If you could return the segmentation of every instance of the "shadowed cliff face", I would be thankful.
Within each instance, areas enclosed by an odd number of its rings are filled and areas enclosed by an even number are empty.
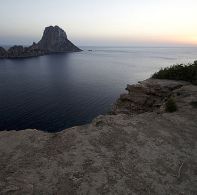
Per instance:
[[[63,30],[57,26],[48,26],[50,27],[46,27],[44,32],[43,35],[42,39],[39,41],[37,45],[39,49],[44,50],[46,50],[50,52],[59,52],[76,51],[80,51],[80,49],[78,48],[67,39],[67,36],[64,30]]]
[[[50,26],[45,28],[42,38],[37,44],[35,43],[29,47],[17,46],[10,47],[8,51],[7,52],[4,48],[0,48],[0,58],[14,58],[33,57],[52,53],[69,52],[77,52],[82,51],[70,41],[67,38],[67,36],[64,30],[57,26]]]

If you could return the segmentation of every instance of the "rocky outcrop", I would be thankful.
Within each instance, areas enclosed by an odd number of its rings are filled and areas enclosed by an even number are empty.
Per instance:
[[[45,28],[42,38],[37,44],[33,43],[30,47],[16,46],[11,47],[7,52],[4,48],[0,48],[0,58],[13,58],[32,57],[37,56],[54,53],[69,52],[77,52],[81,51],[81,50],[68,40],[66,33],[62,29],[57,26],[50,26]]]
[[[42,39],[39,41],[37,45],[39,49],[48,51],[53,53],[55,52],[59,52],[76,51],[81,51],[80,49],[70,42],[67,38],[67,37],[66,33],[62,29],[57,26],[53,27],[54,26],[52,26],[45,28],[45,29]]]
[[[116,114],[121,113],[128,114],[141,113],[155,110],[161,107],[161,106],[171,94],[173,90],[174,90],[188,84],[187,82],[181,81],[161,80],[153,79],[149,79],[134,85],[127,85],[126,91],[127,89],[128,93],[129,94],[122,94],[118,100],[117,101],[112,110],[112,113]]]
[[[18,46],[14,46],[10,48],[9,48],[7,52],[7,58],[19,58],[34,57],[47,54],[49,53],[45,50],[42,50],[37,47],[32,46],[28,47]]]
[[[48,194],[62,194],[66,195],[79,194],[92,194],[96,195],[105,194],[118,194],[162,195],[171,194],[175,195],[186,194],[197,194],[197,187],[196,183],[197,179],[196,171],[197,159],[197,110],[194,102],[197,102],[197,87],[188,83],[169,81],[154,80],[150,79],[140,83],[139,85],[130,85],[126,88],[129,90],[129,97],[125,99],[131,104],[135,101],[142,109],[140,114],[134,111],[133,115],[120,113],[121,106],[119,104],[116,115],[110,115],[100,116],[93,120],[92,123],[82,126],[70,128],[57,133],[45,133],[41,131],[34,130],[14,131],[4,131],[0,132],[0,194]],[[173,113],[158,112],[165,102],[164,99],[173,95],[178,107],[178,111]],[[149,98],[155,97],[160,107],[147,112],[144,102]],[[140,102],[135,98],[141,97]],[[124,110],[127,106],[123,104]],[[132,113],[129,107],[129,113]]]
[[[7,51],[2,47],[0,47],[0,58],[6,58],[7,56]]]

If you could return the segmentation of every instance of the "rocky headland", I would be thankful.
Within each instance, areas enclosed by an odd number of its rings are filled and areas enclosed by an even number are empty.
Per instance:
[[[45,28],[43,35],[41,39],[38,43],[33,43],[32,45],[28,47],[18,46],[14,46],[6,50],[2,47],[0,47],[0,59],[3,58],[21,58],[34,57],[49,54],[55,53],[72,52],[77,52],[82,51],[69,40],[68,39],[66,34],[64,30],[57,26],[50,26]]]
[[[197,86],[187,82],[166,80],[149,79],[134,85],[127,85],[128,93],[121,95],[114,106],[111,114],[100,116],[87,125],[70,128],[57,133],[48,133],[36,130],[12,131],[0,131],[0,194],[48,194],[68,195],[81,194],[104,194],[119,195],[123,194],[142,195],[164,195],[168,194],[179,195],[193,195],[197,194]],[[172,113],[166,112],[165,107],[166,101],[172,97],[176,103],[178,110]]]

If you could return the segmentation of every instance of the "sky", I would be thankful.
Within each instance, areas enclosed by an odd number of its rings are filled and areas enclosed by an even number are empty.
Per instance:
[[[80,46],[169,46],[197,46],[197,0],[0,0],[0,45],[20,44],[27,45],[39,41],[46,26],[57,25],[64,29],[71,41]]]

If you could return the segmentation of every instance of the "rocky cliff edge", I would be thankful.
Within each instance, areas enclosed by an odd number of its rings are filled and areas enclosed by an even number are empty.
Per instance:
[[[176,81],[150,79],[135,85],[127,85],[128,94],[122,95],[119,100],[115,104],[111,115],[100,116],[93,120],[92,123],[82,126],[70,128],[58,133],[47,133],[35,130],[13,131],[4,131],[0,132],[0,194],[66,194],[70,195],[75,194],[133,194],[148,195],[160,194],[162,195],[171,194],[175,195],[186,194],[194,195],[197,194],[197,112],[196,104],[197,98],[197,87],[188,83]],[[170,113],[165,112],[164,105],[168,97],[174,96],[178,109],[176,112]]]

